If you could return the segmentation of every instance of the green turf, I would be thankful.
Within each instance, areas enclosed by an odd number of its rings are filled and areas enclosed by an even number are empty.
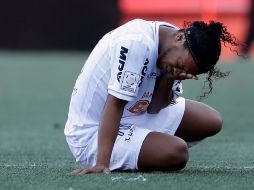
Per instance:
[[[138,189],[142,190],[157,189],[203,189],[254,189],[254,127],[253,123],[254,89],[253,80],[254,64],[250,61],[240,61],[228,64],[221,64],[220,68],[225,71],[231,71],[231,75],[227,79],[215,81],[214,92],[205,102],[211,105],[221,112],[224,118],[224,128],[220,134],[203,142],[190,150],[190,160],[186,168],[182,172],[164,173],[114,173],[110,175],[103,175],[71,176],[67,173],[77,166],[68,149],[63,132],[68,109],[69,99],[76,77],[80,70],[87,55],[85,52],[54,52],[50,53],[44,52],[0,52],[0,190],[13,189],[62,189],[66,190],[89,189]],[[200,81],[184,81],[185,97],[194,98],[201,94],[202,76]],[[131,180],[141,175],[139,179],[135,181]],[[143,177],[147,181],[142,181]]]

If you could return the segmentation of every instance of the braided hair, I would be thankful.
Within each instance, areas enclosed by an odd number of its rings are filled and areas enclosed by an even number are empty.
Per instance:
[[[208,24],[203,21],[195,21],[193,22],[184,22],[184,28],[180,31],[184,31],[186,39],[184,46],[189,49],[189,51],[192,56],[194,61],[198,67],[201,73],[207,73],[206,81],[205,81],[202,89],[204,92],[198,99],[199,101],[207,97],[212,93],[213,87],[213,79],[226,78],[229,74],[229,72],[222,72],[215,66],[218,60],[221,53],[221,41],[226,48],[228,43],[233,46],[237,46],[242,45],[235,37],[235,36],[229,33],[227,29],[223,24],[219,22],[211,21]],[[205,92],[207,82],[209,89]],[[231,51],[234,51],[239,55],[237,51],[231,49]]]

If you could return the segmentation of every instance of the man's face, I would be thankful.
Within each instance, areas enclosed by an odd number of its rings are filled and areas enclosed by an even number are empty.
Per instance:
[[[195,76],[199,74],[199,72],[198,68],[194,62],[194,61],[188,50],[186,49],[182,46],[176,46],[176,47],[169,49],[164,53],[160,56],[157,62],[157,65],[160,69],[163,74],[166,74],[171,76],[172,78],[176,80],[193,79],[198,78]]]

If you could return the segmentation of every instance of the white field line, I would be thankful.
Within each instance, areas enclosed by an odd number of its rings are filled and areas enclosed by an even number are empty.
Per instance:
[[[148,180],[144,177],[145,176],[139,175],[136,177],[130,177],[132,178],[128,177],[128,178],[121,176],[111,177],[111,179],[113,182],[116,181],[144,181],[144,182]]]
[[[254,165],[252,166],[244,166],[240,167],[224,166],[190,166],[185,169],[236,169],[234,170],[241,169],[254,169]],[[11,164],[5,163],[7,164],[0,164],[0,167],[40,167],[47,166],[47,164],[38,164],[34,163],[22,164]]]
[[[224,170],[222,169],[231,170],[243,170],[241,169],[248,170],[253,170],[254,168],[254,166],[243,166],[239,167],[227,166],[191,166],[186,168],[187,170],[198,169],[203,169],[207,170],[211,169],[217,169]],[[0,167],[7,167],[5,168],[12,167],[43,167],[48,165],[46,164],[38,164],[34,163],[22,164],[9,164],[5,163],[7,164],[0,164]],[[122,179],[122,177],[120,176],[116,177],[114,177],[113,176],[112,181]],[[138,179],[138,180],[142,179],[143,181],[143,177],[144,176],[140,175],[134,179],[139,178]],[[131,178],[128,180],[130,181],[134,180]]]
[[[222,169],[231,170],[243,170],[241,169],[248,170],[253,170],[254,168],[254,166],[235,167],[225,166],[221,167],[217,166],[218,167],[210,166],[199,166],[201,167],[197,167],[187,168],[190,169],[194,169],[192,168],[198,169],[202,169],[200,170],[204,169],[207,170],[212,169],[210,170],[215,169],[220,169],[224,170]],[[111,179],[113,182],[120,181],[142,181],[144,182],[148,180],[143,176],[141,175],[136,176],[138,177],[133,177],[129,178],[121,176],[115,176],[113,177],[112,175]]]
[[[30,163],[32,164],[0,164],[0,167],[41,167],[46,165],[44,164],[45,165],[42,164]]]

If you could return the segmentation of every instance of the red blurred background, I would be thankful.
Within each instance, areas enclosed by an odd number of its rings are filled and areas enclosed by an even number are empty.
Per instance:
[[[250,10],[250,0],[119,0],[118,3],[121,15],[120,20],[121,24],[135,18],[141,18],[149,20],[161,20],[170,22],[182,28],[184,21],[204,20],[205,21],[214,20],[222,22],[227,26],[228,30],[232,33],[242,42],[244,42],[249,27],[248,20],[248,14]],[[223,48],[222,58],[232,59],[237,56],[231,52],[229,48]]]
[[[73,1],[65,0],[28,0],[24,1],[16,0],[10,0],[1,2],[0,11],[0,23],[1,27],[0,34],[0,49],[19,50],[91,50],[103,35],[122,24],[134,18],[141,18],[149,20],[161,20],[170,22],[180,27],[183,26],[184,21],[203,20],[208,21],[213,19],[222,22],[227,26],[229,31],[234,34],[241,42],[245,42],[248,33],[249,23],[249,14],[253,0],[105,0],[77,0]],[[222,57],[229,59],[237,58],[238,57],[227,48],[223,48]],[[253,23],[254,21],[254,12],[253,14]],[[252,47],[252,56],[254,53]]]

